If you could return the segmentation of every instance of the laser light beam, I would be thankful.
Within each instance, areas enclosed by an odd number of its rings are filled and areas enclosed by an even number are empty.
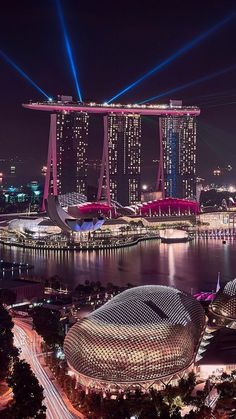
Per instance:
[[[72,51],[71,45],[66,26],[64,17],[60,0],[56,0],[56,4],[59,18],[61,24],[66,50],[71,70],[75,85],[77,94],[79,98],[79,99],[82,103],[82,96],[77,75],[78,73],[75,63]]]
[[[171,89],[167,91],[163,92],[158,95],[149,98],[141,102],[138,103],[140,104],[144,104],[171,94],[175,93],[179,91],[203,82],[210,80],[214,78],[222,75],[231,71],[236,70],[236,64],[229,67],[220,70],[209,75],[203,76],[198,79],[189,82]]]
[[[26,80],[39,92],[45,97],[46,97],[48,101],[50,98],[51,97],[47,95],[45,91],[40,88],[22,69],[5,53],[1,50],[0,51],[0,57],[16,70],[22,77]]]
[[[161,62],[142,76],[126,87],[108,100],[105,101],[109,104],[132,89],[146,79],[155,73],[156,73],[174,61],[182,55],[187,52],[200,43],[204,40],[229,22],[236,17],[236,11],[231,14],[227,16],[222,20],[217,23],[204,32],[200,34],[184,45],[174,53]]]

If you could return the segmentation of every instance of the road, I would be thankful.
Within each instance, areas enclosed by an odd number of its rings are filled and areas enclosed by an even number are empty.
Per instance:
[[[11,389],[7,389],[9,390],[4,394],[1,396],[0,397],[0,410],[3,410],[12,399],[12,391]]]
[[[41,344],[40,346],[41,339],[39,335],[33,330],[30,322],[25,319],[13,318],[15,325],[13,330],[14,334],[14,342],[17,347],[21,349],[20,358],[26,360],[30,365],[39,382],[44,387],[44,395],[45,397],[44,402],[47,408],[47,419],[70,419],[79,418],[84,419],[83,415],[78,413],[73,407],[62,391],[59,391],[47,372],[40,363],[39,358],[41,351]],[[70,412],[73,411],[73,414]]]

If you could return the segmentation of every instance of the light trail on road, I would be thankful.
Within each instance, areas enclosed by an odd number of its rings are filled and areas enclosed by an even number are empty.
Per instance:
[[[41,352],[40,343],[40,338],[35,331],[31,329],[31,325],[19,319],[13,318],[15,325],[13,330],[14,332],[14,342],[17,347],[21,349],[20,358],[26,360],[30,365],[39,382],[44,389],[44,395],[45,397],[44,402],[47,409],[47,419],[73,419],[77,417],[83,418],[83,415],[79,416],[71,414],[67,406],[60,393],[55,386],[38,359],[39,353]]]

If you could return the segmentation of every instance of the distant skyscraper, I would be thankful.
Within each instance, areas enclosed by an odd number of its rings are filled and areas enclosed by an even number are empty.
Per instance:
[[[108,158],[110,182],[110,193],[111,199],[119,202],[124,205],[130,205],[139,202],[141,199],[140,174],[141,158],[141,116],[136,114],[126,115],[120,115],[110,114],[108,117]]]
[[[69,112],[64,112],[56,114],[56,143],[57,165],[58,193],[59,195],[71,192],[76,192],[86,194],[87,184],[87,153],[88,121],[89,117],[87,113]]]
[[[162,138],[164,175],[165,183],[165,194],[167,197],[190,198],[196,198],[196,116],[185,115],[183,116],[171,116],[161,117],[160,119]],[[182,101],[171,101],[170,105],[176,106],[182,106]]]

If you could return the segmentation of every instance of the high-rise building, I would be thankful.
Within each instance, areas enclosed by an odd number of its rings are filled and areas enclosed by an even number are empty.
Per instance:
[[[196,198],[196,117],[191,115],[185,115],[183,116],[171,116],[161,117],[160,119],[162,138],[164,175],[165,183],[165,193],[167,197],[190,198]],[[182,101],[171,101],[170,106],[182,106]]]
[[[87,141],[88,135],[88,121],[89,117],[87,113],[81,112],[62,112],[56,114],[56,143],[57,165],[57,171],[58,193],[59,195],[72,192],[76,192],[86,194],[87,184],[87,149],[88,145]]]
[[[104,196],[110,206],[111,198],[126,206],[140,202],[141,198],[140,178],[141,166],[141,116],[154,116],[160,118],[160,155],[156,186],[156,191],[161,192],[163,197],[166,188],[167,196],[185,197],[190,198],[195,197],[196,157],[196,126],[195,117],[200,114],[200,109],[194,106],[183,107],[180,101],[171,101],[170,105],[123,105],[87,103],[74,102],[72,97],[61,96],[55,101],[51,100],[47,102],[23,104],[25,108],[36,110],[43,110],[51,113],[51,117],[46,175],[42,210],[49,194],[55,196],[69,192],[84,193],[86,188],[87,172],[87,159],[86,152],[87,148],[88,120],[89,114],[98,114],[103,116],[104,132],[103,150],[100,174],[98,183],[97,200]]]
[[[141,157],[141,117],[137,114],[124,115],[110,114],[108,117],[108,156],[110,185],[110,193],[111,199],[119,202],[124,205],[130,205],[141,201],[140,175]]]

